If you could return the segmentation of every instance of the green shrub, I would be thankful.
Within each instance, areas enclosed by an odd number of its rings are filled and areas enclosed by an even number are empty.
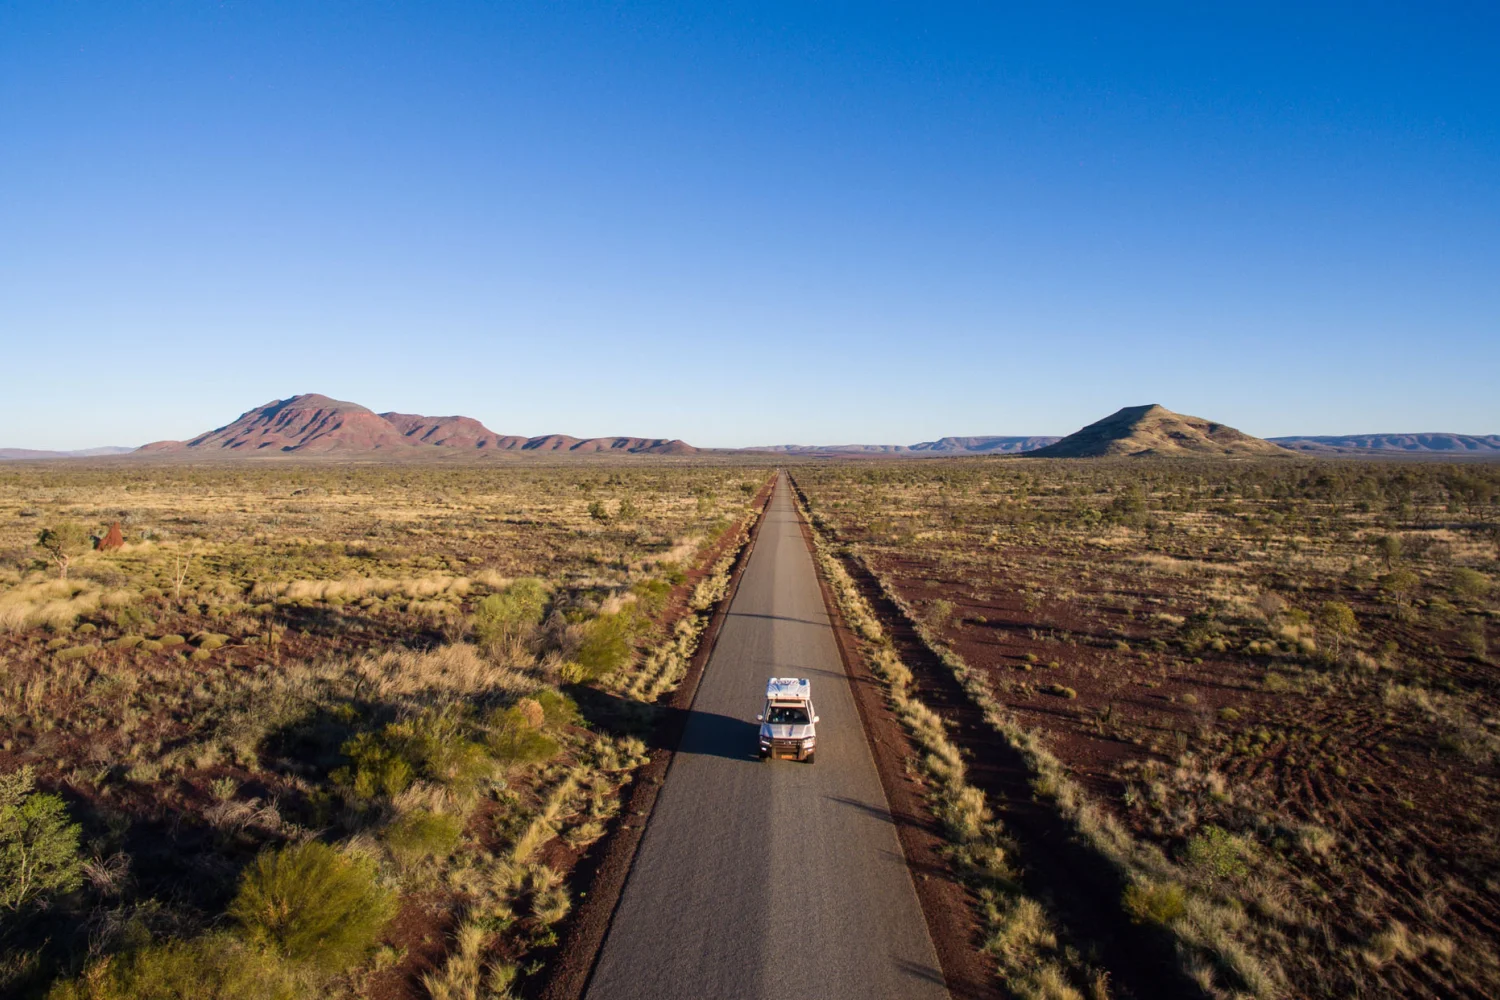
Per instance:
[[[491,761],[483,746],[468,737],[469,724],[458,711],[428,711],[414,718],[386,725],[379,732],[359,733],[344,744],[341,750],[351,763],[331,774],[335,783],[351,789],[360,797],[393,796],[400,793],[419,777],[462,791],[468,790],[491,770]]]
[[[82,861],[78,852],[79,825],[69,823],[65,803],[55,794],[34,792],[34,768],[27,766],[11,774],[0,776],[0,908],[15,912],[38,897],[71,891],[81,883]]]
[[[536,692],[531,696],[543,709],[545,721],[548,725],[558,726],[575,725],[581,722],[581,716],[576,702],[565,694],[549,688],[545,688]]]
[[[520,764],[541,763],[554,757],[561,750],[558,743],[532,724],[521,707],[517,705],[496,712],[492,715],[486,741],[496,758],[507,764]]]
[[[417,809],[401,816],[388,826],[382,834],[381,839],[394,855],[407,863],[430,857],[445,857],[453,852],[462,834],[463,822],[459,817]]]
[[[1455,597],[1464,600],[1478,600],[1483,598],[1490,592],[1491,582],[1484,574],[1472,569],[1460,567],[1454,570],[1450,580],[1450,590]]]
[[[1482,622],[1472,619],[1465,622],[1461,627],[1459,633],[1459,641],[1466,651],[1476,658],[1481,660],[1485,659],[1488,653],[1487,637]]]
[[[1067,699],[1074,699],[1078,696],[1076,690],[1060,684],[1052,683],[1043,686],[1039,689],[1044,693],[1049,694]]]
[[[548,597],[544,584],[536,578],[525,578],[514,581],[500,593],[487,596],[476,607],[472,624],[476,641],[481,645],[492,645],[511,637],[524,635],[540,623],[545,613]]]
[[[1149,923],[1165,926],[1169,925],[1186,912],[1186,900],[1183,888],[1175,883],[1160,883],[1143,882],[1131,884],[1125,891],[1122,902],[1125,909],[1132,919],[1139,923]]]
[[[379,795],[394,796],[405,790],[415,778],[415,770],[400,748],[386,742],[384,733],[359,733],[344,744],[340,751],[350,760],[350,765],[335,770],[331,776],[334,783],[353,790],[359,797],[370,798]]]
[[[328,972],[340,971],[358,963],[375,943],[382,927],[395,913],[395,896],[375,882],[375,865],[366,859],[349,858],[321,842],[312,841],[280,849],[263,851],[242,875],[239,891],[228,911],[252,942],[273,949],[293,960],[308,962]]]
[[[1183,851],[1183,863],[1201,879],[1208,882],[1216,882],[1244,877],[1248,872],[1247,860],[1251,852],[1250,845],[1244,840],[1217,826],[1209,825],[1199,834],[1189,839]]]
[[[636,626],[634,616],[627,611],[613,614],[602,614],[590,621],[585,628],[583,638],[573,660],[581,667],[584,679],[598,679],[628,664],[632,653],[632,642]]]
[[[295,1000],[300,994],[293,976],[276,956],[253,950],[232,936],[221,934],[190,941],[173,941],[155,945],[127,955],[111,956],[91,964],[78,980],[57,983],[47,994],[47,1000]]]
[[[639,606],[642,612],[653,617],[660,614],[665,608],[672,590],[672,584],[666,580],[653,578],[641,581],[631,588],[631,592],[637,597]]]

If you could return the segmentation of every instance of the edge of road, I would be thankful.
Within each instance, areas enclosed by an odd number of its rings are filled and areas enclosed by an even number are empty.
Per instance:
[[[538,1000],[581,1000],[587,988],[629,874],[682,735],[705,668],[713,652],[774,495],[781,469],[754,500],[755,520],[733,566],[726,591],[715,607],[683,678],[667,700],[656,704],[663,711],[654,732],[652,758],[634,774],[628,795],[594,859],[586,859],[575,868],[586,888],[559,941],[551,970],[535,995]]]
[[[978,946],[983,934],[972,894],[955,876],[945,858],[946,841],[910,763],[919,756],[905,729],[889,707],[881,681],[871,673],[818,561],[814,559],[816,576],[836,643],[906,862],[948,990],[955,1000],[986,1000],[1008,996],[1000,989],[994,969],[984,958]],[[794,503],[802,536],[810,551],[815,547],[811,531],[800,502]],[[799,502],[806,497],[788,472],[788,483]]]

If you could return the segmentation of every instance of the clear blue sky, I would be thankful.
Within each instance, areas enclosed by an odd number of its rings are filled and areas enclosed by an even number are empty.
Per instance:
[[[78,447],[188,436],[274,398],[313,390],[382,409],[477,416],[499,432],[670,435],[704,445],[917,441],[947,434],[1064,433],[1124,405],[1157,402],[1263,434],[1500,429],[1500,11],[1493,3],[1000,4],[427,2],[10,2],[0,5],[0,446]]]

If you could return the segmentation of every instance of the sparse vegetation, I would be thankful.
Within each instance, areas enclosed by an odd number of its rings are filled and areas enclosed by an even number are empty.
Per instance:
[[[1488,929],[1500,919],[1492,878],[1500,853],[1486,818],[1500,812],[1500,703],[1489,655],[1493,641],[1500,471],[1495,466],[1349,462],[1051,462],[1032,459],[820,464],[793,471],[821,530],[849,563],[866,569],[1032,773],[1032,788],[1124,882],[1121,914],[1173,937],[1184,974],[1214,995],[1490,995],[1500,990],[1500,958]],[[955,609],[941,620],[928,612],[942,600]]]
[[[769,473],[696,465],[526,464],[522,467],[281,465],[122,467],[0,467],[0,766],[6,789],[0,863],[12,865],[25,842],[32,874],[0,911],[0,993],[21,998],[392,997],[503,995],[545,974],[542,955],[574,902],[562,876],[616,816],[620,787],[643,760],[655,700],[679,680],[748,525],[751,498]],[[66,576],[23,508],[52,526],[122,524],[123,548],[67,548]],[[12,807],[26,814],[29,833],[13,836]],[[589,515],[592,501],[609,503],[604,521]]]
[[[78,853],[78,826],[69,822],[65,805],[57,795],[34,791],[34,768],[26,766],[16,772],[0,776],[0,908],[15,912],[40,898],[51,894],[70,891],[80,885],[82,874],[82,861]]]
[[[239,923],[248,939],[296,961],[314,963],[333,973],[357,963],[372,948],[382,927],[394,914],[394,895],[377,883],[375,863],[366,858],[347,856],[320,842],[310,841],[293,846],[264,850],[246,870],[228,914]]]

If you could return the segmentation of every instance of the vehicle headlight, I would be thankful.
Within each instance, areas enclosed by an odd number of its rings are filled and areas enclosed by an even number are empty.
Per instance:
[[[804,748],[812,748],[815,744],[815,737],[806,737],[802,739],[801,743]]]

